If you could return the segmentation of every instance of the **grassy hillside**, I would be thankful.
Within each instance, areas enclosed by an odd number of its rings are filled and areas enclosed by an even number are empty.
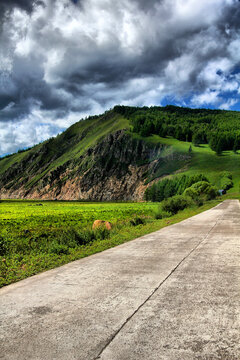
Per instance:
[[[41,158],[38,154],[47,149],[46,157],[44,158],[44,162],[49,164],[46,170],[52,170],[70,160],[78,158],[83,154],[86,149],[95,145],[100,139],[105,137],[108,134],[124,128],[129,128],[129,121],[117,113],[109,112],[101,116],[90,117],[86,120],[82,120],[74,124],[61,134],[54,138],[47,140],[41,144],[35,146],[29,150],[19,153],[0,159],[0,174],[4,173],[7,169],[15,163],[18,163],[28,157],[36,155],[35,164],[40,163],[38,168],[41,168]]]
[[[228,191],[234,193],[239,191],[240,177],[240,152],[227,151],[223,151],[221,155],[217,155],[213,150],[211,150],[208,144],[203,144],[195,147],[192,143],[180,141],[176,139],[168,137],[169,138],[164,138],[154,135],[147,138],[145,140],[155,144],[159,142],[170,146],[172,151],[184,154],[189,154],[189,148],[191,145],[192,149],[191,158],[188,163],[186,167],[181,169],[181,174],[193,175],[202,173],[208,177],[210,181],[214,184],[219,188],[220,186],[220,181],[219,174],[223,171],[230,171],[233,176],[234,187]],[[169,171],[169,176],[171,173]]]
[[[174,106],[142,108],[116,106],[115,111],[130,119],[133,131],[143,136],[147,136],[154,134],[164,137],[171,136],[181,141],[192,141],[195,145],[202,144],[209,144],[211,148],[219,154],[225,150],[231,150],[235,151],[240,149],[240,113],[235,111],[200,109],[181,108]]]
[[[50,166],[51,169],[58,166],[71,159],[71,160],[78,157],[88,148],[93,146],[102,138],[108,134],[117,130],[129,127],[129,121],[120,115],[109,112],[109,113],[101,116],[91,117],[86,120],[82,120],[74,124],[61,134],[54,138],[52,138],[36,146],[31,149],[21,153],[13,154],[12,156],[0,159],[0,173],[4,172],[7,168],[15,162],[18,162],[28,155],[37,153],[46,146],[48,147],[48,155],[46,160],[52,159],[54,155],[58,159],[53,159]]]
[[[146,182],[165,176],[169,176],[179,174],[193,175],[198,174],[204,174],[215,185],[219,188],[221,187],[219,174],[224,171],[232,172],[234,185],[228,192],[233,193],[239,193],[240,177],[240,151],[235,153],[232,151],[223,151],[221,155],[217,155],[210,147],[208,144],[203,144],[195,147],[191,142],[180,141],[171,137],[167,137],[163,138],[159,136],[155,135],[147,137],[143,137],[135,133],[133,135],[135,138],[142,139],[147,142],[155,145],[161,143],[169,146],[164,155],[170,154],[189,155],[189,161],[176,160],[173,156],[172,160],[164,164],[159,168],[157,173],[146,178]],[[189,151],[190,145],[192,149],[191,154]]]
[[[105,138],[109,134],[125,128],[129,128],[129,121],[120,115],[111,111],[101,116],[93,116],[86,120],[79,121],[70,127],[64,132],[55,138],[52,138],[26,151],[19,153],[0,159],[0,181],[2,176],[3,181],[7,177],[9,187],[22,183],[26,189],[30,189],[40,181],[45,175],[61,166],[67,167],[70,162],[72,169],[87,149],[95,146],[100,140]]]
[[[111,194],[118,187],[117,199],[126,194],[134,193],[134,181],[139,180],[138,187],[144,192],[145,186],[153,180],[179,173],[185,173],[189,175],[203,173],[219,188],[221,187],[219,175],[224,170],[232,172],[234,187],[228,192],[233,193],[239,192],[240,174],[240,160],[238,139],[240,132],[240,112],[210,110],[188,109],[173,107],[164,107],[139,108],[118,106],[100,116],[93,116],[78,122],[56,137],[35,146],[29,150],[0,159],[0,189],[14,194],[13,197],[24,197],[30,193],[32,198],[39,197],[49,192],[51,199],[61,195],[63,199],[67,188],[75,186],[75,193],[71,195],[73,200],[81,185],[81,178],[85,199],[92,194],[90,199],[115,199],[110,195],[104,198],[105,193]],[[213,138],[215,134],[218,139],[223,135],[226,146],[234,145],[234,149],[217,151],[213,145]],[[116,133],[123,128],[125,136]],[[94,186],[94,192],[91,192],[91,186]],[[188,152],[191,145],[193,152]],[[193,141],[182,141],[191,139]]]

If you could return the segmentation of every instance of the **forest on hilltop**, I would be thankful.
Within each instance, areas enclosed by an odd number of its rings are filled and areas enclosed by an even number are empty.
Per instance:
[[[170,105],[163,107],[137,107],[115,106],[114,111],[128,118],[132,127],[133,132],[145,137],[155,134],[163,137],[170,136],[182,141],[192,142],[196,146],[203,144],[209,144],[210,148],[220,155],[225,150],[232,150],[235,152],[240,149],[240,113],[233,111],[202,109],[192,109]]]

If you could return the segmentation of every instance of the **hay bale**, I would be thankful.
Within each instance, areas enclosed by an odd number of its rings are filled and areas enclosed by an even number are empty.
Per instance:
[[[111,230],[112,228],[112,224],[110,222],[101,220],[95,220],[92,227],[93,230],[100,228],[106,228],[107,230]]]

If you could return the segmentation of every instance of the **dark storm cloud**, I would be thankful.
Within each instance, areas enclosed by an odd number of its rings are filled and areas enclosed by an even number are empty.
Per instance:
[[[233,71],[239,66],[240,52],[239,19],[240,13],[240,3],[234,0],[150,0],[119,0],[118,2],[102,0],[58,0],[31,1],[3,0],[0,4],[9,18],[2,21],[2,29],[0,37],[0,124],[27,123],[35,129],[37,122],[49,124],[50,135],[81,117],[91,113],[98,113],[118,103],[133,105],[147,105],[160,104],[163,99],[168,96],[184,104],[184,99],[188,98],[193,106],[211,105],[228,108],[236,101],[226,102],[222,96],[222,92],[239,92],[239,75]],[[7,138],[7,133],[1,139]],[[39,136],[36,132],[36,142]]]
[[[19,8],[29,13],[31,13],[36,5],[44,5],[44,2],[41,0],[1,0],[0,5],[0,19],[2,16],[2,18],[9,14],[14,8]]]
[[[6,10],[9,9],[13,9],[14,7],[18,7],[23,9],[29,12],[32,11],[34,3],[34,0],[1,0],[0,6],[4,9]]]
[[[147,0],[149,1],[141,0],[134,0],[138,7],[146,11],[149,10],[154,11],[155,6],[161,3],[163,1],[159,0]]]
[[[240,24],[239,20],[240,12],[240,0],[238,2],[236,1],[230,6],[226,8],[222,15],[223,21],[223,23],[220,22],[222,21],[219,21],[219,27],[229,26],[229,28],[234,29],[240,29]]]

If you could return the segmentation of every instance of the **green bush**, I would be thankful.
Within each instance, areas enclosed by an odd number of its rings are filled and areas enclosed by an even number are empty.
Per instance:
[[[172,214],[169,212],[163,211],[160,206],[157,211],[154,212],[154,218],[157,219],[161,219],[170,217]]]
[[[105,228],[99,228],[95,230],[94,229],[94,233],[92,230],[94,236],[94,240],[103,240],[109,238],[110,234],[110,231]]]
[[[4,256],[5,255],[7,251],[7,247],[6,243],[3,238],[4,237],[0,237],[0,256]]]
[[[100,228],[95,230],[87,229],[79,231],[69,228],[71,229],[66,230],[62,232],[58,239],[58,243],[62,245],[66,245],[69,248],[74,248],[78,246],[86,245],[96,240],[102,240],[108,238],[110,234],[108,230],[104,228]]]
[[[221,171],[220,178],[221,178],[220,183],[221,189],[226,190],[227,190],[233,187],[232,174],[228,171],[223,171],[222,173]]]
[[[86,245],[92,243],[93,241],[106,239],[110,236],[110,232],[106,229],[101,229],[101,228],[94,230],[87,229],[80,231],[74,229],[70,228],[65,230],[54,240],[50,243],[48,252],[59,255],[64,254],[69,254],[69,248],[75,248],[78,246]]]
[[[192,188],[194,187],[192,186],[188,188],[184,191],[184,196],[187,196],[194,200],[197,200],[199,196],[199,195],[196,189]]]
[[[184,192],[184,196],[187,196],[191,198],[195,201],[198,202],[198,201],[209,200],[216,198],[217,194],[217,189],[212,185],[208,182],[204,181],[201,181],[194,184],[189,188],[187,188]]]
[[[130,224],[133,226],[136,226],[145,224],[145,220],[143,218],[139,217],[135,217],[134,219],[130,220]]]
[[[220,177],[223,178],[228,178],[232,180],[232,174],[228,171],[224,171],[220,173]]]
[[[172,197],[164,200],[161,205],[161,207],[163,211],[168,213],[175,214],[180,210],[182,210],[191,205],[192,203],[191,199],[185,196],[181,195],[176,195]]]
[[[221,181],[221,189],[226,190],[228,190],[233,187],[233,183],[231,179],[227,178],[222,178]]]
[[[57,237],[57,242],[62,245],[66,245],[67,247],[72,248],[76,247],[78,244],[77,245],[77,240],[78,234],[75,229],[73,229],[69,228],[69,229],[62,231]]]
[[[80,232],[76,232],[76,234],[75,241],[76,241],[78,246],[85,245],[90,243],[96,239],[95,232],[92,230],[87,230],[89,229],[81,231]]]
[[[182,195],[185,189],[196,183],[200,181],[205,181],[210,182],[203,174],[199,174],[190,176],[185,175],[177,176],[171,178],[167,178],[159,181],[155,183],[151,186],[146,189],[144,196],[146,201],[155,201],[160,202],[165,199],[171,197],[175,195]]]
[[[49,250],[50,253],[60,255],[65,254],[69,254],[69,249],[67,245],[61,244],[60,245],[57,241],[53,241],[55,242],[52,242]]]

